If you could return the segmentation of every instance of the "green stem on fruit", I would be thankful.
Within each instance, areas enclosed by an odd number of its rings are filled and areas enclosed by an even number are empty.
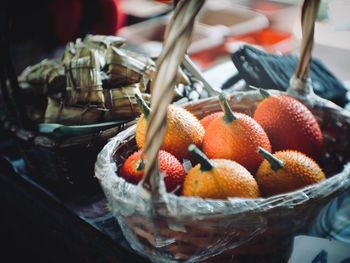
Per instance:
[[[230,123],[237,119],[233,113],[231,108],[229,104],[228,103],[226,96],[224,93],[220,93],[219,98],[220,105],[224,113],[224,114],[223,118],[225,122]]]
[[[188,147],[188,151],[193,154],[197,157],[199,162],[201,166],[201,168],[200,166],[201,171],[209,171],[213,169],[214,167],[213,163],[209,160],[207,156],[195,145],[194,144],[190,144]]]
[[[150,107],[147,104],[139,94],[135,93],[135,96],[137,103],[141,110],[144,115],[145,119],[147,119],[151,111]]]
[[[265,159],[268,161],[273,171],[274,170],[276,172],[280,169],[284,167],[284,162],[276,157],[266,150],[264,148],[260,147],[259,147],[257,152]]]
[[[144,169],[145,165],[145,161],[142,159],[140,159],[136,166],[136,170],[138,171],[142,171]]]
[[[253,86],[254,85],[249,85],[249,87],[253,89],[258,90],[261,96],[265,99],[271,96],[271,95],[267,90]]]

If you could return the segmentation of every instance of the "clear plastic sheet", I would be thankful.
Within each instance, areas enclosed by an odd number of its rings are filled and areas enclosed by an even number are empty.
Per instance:
[[[148,257],[155,262],[175,262],[179,261],[192,262],[207,259],[224,261],[247,254],[253,257],[263,254],[270,255],[274,260],[266,262],[282,262],[283,254],[287,254],[294,235],[304,233],[324,205],[350,187],[350,161],[348,136],[350,128],[350,118],[348,113],[325,100],[317,98],[307,100],[312,102],[307,105],[319,119],[321,128],[325,136],[325,143],[327,151],[321,165],[330,177],[322,182],[297,191],[267,198],[249,199],[231,198],[227,200],[206,200],[194,197],[184,197],[166,193],[163,186],[157,198],[153,199],[140,185],[136,186],[128,183],[118,176],[118,168],[123,162],[135,149],[134,137],[135,131],[135,125],[115,136],[104,148],[99,155],[95,167],[95,174],[100,182],[126,238],[135,250]],[[231,96],[230,104],[236,110],[248,113],[253,112],[256,105],[261,99],[257,91],[250,92],[237,92]],[[211,98],[186,107],[199,117],[220,109],[216,98]],[[258,262],[249,260],[241,262]]]

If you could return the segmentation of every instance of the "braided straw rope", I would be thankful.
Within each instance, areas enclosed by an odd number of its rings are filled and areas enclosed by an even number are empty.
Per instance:
[[[321,99],[314,93],[311,82],[311,80],[309,77],[309,71],[312,54],[314,35],[314,28],[318,10],[320,0],[305,0],[302,7],[301,21],[302,33],[302,38],[300,54],[299,61],[294,74],[291,78],[289,87],[287,91],[287,94],[302,100],[307,100],[311,105],[315,105],[316,101]]]
[[[149,117],[148,122],[148,128],[146,134],[146,142],[143,155],[147,156],[147,163],[145,169],[145,176],[142,184],[144,188],[154,193],[158,193],[159,184],[158,180],[159,178],[157,156],[165,135],[167,126],[166,122],[167,114],[167,109],[172,100],[175,86],[178,68],[182,61],[185,53],[189,45],[195,18],[205,0],[188,1],[182,0],[177,5],[173,16],[166,29],[165,36],[165,41],[163,45],[163,49],[157,62],[157,71],[152,89],[152,99],[151,104],[152,112]]]
[[[308,77],[309,73],[309,69],[312,53],[314,34],[314,30],[315,22],[319,5],[321,0],[305,0],[302,9],[301,25],[302,29],[302,39],[300,57],[299,62],[296,69],[295,76],[301,80],[306,81]]]

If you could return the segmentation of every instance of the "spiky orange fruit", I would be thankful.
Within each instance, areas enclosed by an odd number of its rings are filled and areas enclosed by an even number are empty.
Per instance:
[[[323,151],[323,136],[317,120],[308,108],[300,102],[292,97],[279,95],[270,95],[258,104],[257,108],[254,114],[254,118],[268,134],[273,150],[276,151],[287,149],[294,149],[314,158],[319,158]]]
[[[166,174],[164,178],[165,185],[168,192],[171,192],[181,187],[184,179],[186,175],[186,173],[181,163],[174,156],[167,152],[161,150],[158,155],[159,169],[162,172]],[[120,176],[124,178],[128,182],[135,184],[139,183],[142,179],[144,174],[144,164],[141,158],[142,151],[139,150],[128,157],[122,166],[120,172]]]
[[[322,170],[316,162],[302,153],[292,150],[279,151],[272,155],[260,148],[259,152],[266,158],[261,164],[257,172],[255,177],[262,192],[265,196],[269,196],[288,192],[296,190],[312,184],[318,183],[326,178]]]
[[[223,116],[224,115],[223,112],[215,112],[213,113],[212,113],[206,116],[200,120],[200,122],[204,128],[205,129],[206,129],[210,122],[214,120],[216,118],[220,116]]]
[[[224,116],[218,117],[211,122],[206,129],[206,133],[203,140],[203,151],[210,159],[229,159],[237,162],[245,167],[252,173],[254,173],[263,159],[257,152],[259,146],[263,147],[268,150],[271,150],[269,139],[262,127],[253,119],[247,115],[240,113],[232,112],[224,96],[219,97],[225,105],[223,105],[225,112]]]
[[[203,127],[197,118],[193,114],[186,110],[180,107],[173,105],[168,106],[167,119],[167,129],[166,133],[161,149],[162,149],[172,154],[180,160],[184,158],[189,158],[189,155],[187,149],[190,144],[194,144],[198,146],[201,146],[205,132]],[[139,148],[143,148],[145,141],[145,136],[147,123],[147,119],[143,113],[137,121],[136,132],[136,143]]]
[[[194,145],[190,146],[190,151],[196,151],[199,156],[200,163],[191,169],[186,176],[183,186],[183,196],[196,196],[204,198],[219,199],[226,199],[229,197],[256,198],[260,195],[259,189],[257,183],[252,175],[241,165],[231,160],[217,159],[210,160],[198,149]]]

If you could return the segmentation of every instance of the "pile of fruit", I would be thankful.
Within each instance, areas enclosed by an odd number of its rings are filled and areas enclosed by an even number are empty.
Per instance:
[[[307,107],[294,98],[284,95],[272,95],[261,89],[262,100],[258,105],[252,117],[238,112],[233,112],[224,94],[219,96],[222,112],[215,112],[199,120],[187,110],[173,105],[168,106],[167,121],[167,131],[158,157],[159,161],[160,171],[165,174],[164,180],[167,191],[186,196],[195,196],[214,199],[226,199],[230,197],[255,198],[262,196],[266,197],[296,190],[312,184],[318,183],[326,178],[322,170],[316,162],[323,156],[323,137],[317,120]],[[147,158],[141,153],[145,142],[146,123],[151,110],[140,97],[137,98],[144,112],[137,121],[136,132],[136,143],[139,150],[131,155],[123,164],[120,170],[119,175],[129,182],[135,184],[139,183],[143,177],[143,173]],[[185,159],[190,160],[193,167],[186,172],[181,162]]]

